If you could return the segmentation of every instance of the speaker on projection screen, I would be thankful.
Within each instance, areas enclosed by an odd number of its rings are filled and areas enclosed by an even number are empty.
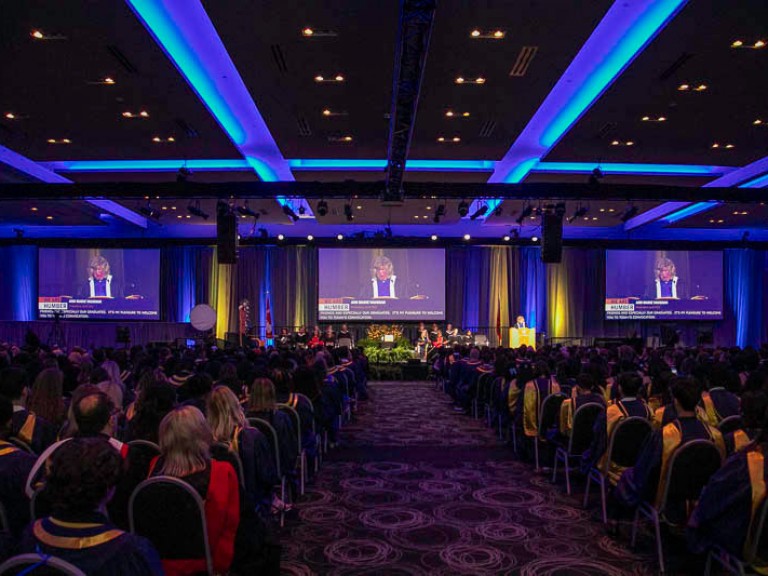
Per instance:
[[[217,254],[218,262],[222,264],[237,264],[237,239],[238,231],[237,216],[229,209],[223,209],[220,207],[217,211]]]
[[[541,255],[543,263],[560,263],[562,255],[562,244],[563,218],[562,214],[556,213],[545,213],[542,217],[542,248]]]

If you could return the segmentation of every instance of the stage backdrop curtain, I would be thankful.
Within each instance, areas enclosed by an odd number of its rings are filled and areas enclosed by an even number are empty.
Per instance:
[[[748,346],[758,346],[765,336],[765,323],[763,295],[765,288],[766,252],[747,249],[730,249],[724,251],[725,292],[726,309],[717,340],[736,344],[741,347]]]
[[[547,329],[546,272],[545,266],[541,260],[541,250],[537,247],[523,247],[515,250],[519,254],[518,259],[519,281],[518,286],[519,292],[519,313],[523,315],[528,326],[535,328],[538,332],[545,333]]]
[[[207,246],[190,246],[188,247],[169,247],[161,250],[161,286],[161,318],[169,322],[188,322],[191,309],[198,304],[214,304],[210,299],[211,283],[209,279],[215,248]]]
[[[31,321],[37,318],[35,296],[37,292],[37,265],[38,250],[36,246],[28,245],[0,247],[0,261],[4,267],[0,275],[0,320],[21,321]]]

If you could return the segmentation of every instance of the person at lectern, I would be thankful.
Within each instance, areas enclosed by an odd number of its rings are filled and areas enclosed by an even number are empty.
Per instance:
[[[682,279],[678,277],[675,264],[672,260],[666,257],[662,257],[656,260],[654,275],[654,280],[646,289],[645,298],[650,299],[688,299],[687,287]]]
[[[122,286],[111,273],[110,265],[108,261],[104,256],[99,255],[92,257],[89,261],[86,273],[88,277],[86,281],[81,287],[78,295],[83,298],[124,298]]]
[[[527,328],[524,317],[522,315],[518,315],[516,319],[516,324],[515,322],[514,328],[519,329],[523,329]]]

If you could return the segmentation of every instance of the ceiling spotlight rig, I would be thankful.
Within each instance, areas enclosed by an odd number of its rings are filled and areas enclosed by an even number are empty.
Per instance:
[[[630,204],[624,211],[620,216],[620,220],[625,223],[634,217],[639,213],[639,208],[633,204]]]
[[[348,201],[344,206],[343,211],[344,209],[344,214],[347,221],[350,222],[354,220],[354,216],[352,206]]]
[[[458,208],[458,214],[459,214],[461,218],[463,218],[467,216],[469,211],[469,204],[465,201],[467,200],[463,200],[459,203]]]
[[[470,220],[474,221],[483,216],[487,213],[488,209],[488,205],[484,203],[478,207],[472,214],[470,217]]]
[[[534,211],[534,206],[530,203],[525,206],[520,214],[516,220],[515,220],[518,225],[522,225],[525,219],[533,215]]]
[[[139,207],[138,211],[143,215],[151,219],[155,220],[159,220],[162,215],[162,211],[158,210],[151,206],[150,201],[147,201],[146,205]]]
[[[446,213],[446,205],[444,204],[439,204],[436,209],[433,218],[433,222],[437,224],[439,224],[442,217],[444,217]]]
[[[326,216],[328,212],[328,205],[326,201],[322,199],[318,202],[317,207],[317,214],[322,217]]]
[[[575,211],[571,216],[566,219],[569,224],[574,222],[576,220],[584,217],[588,214],[589,210],[589,206],[582,206],[580,203]]]
[[[243,205],[236,207],[237,212],[244,217],[253,217],[256,221],[260,216],[260,214],[250,209],[249,205],[248,200],[245,200]]]
[[[283,204],[282,209],[283,213],[290,218],[293,222],[297,222],[299,219],[299,215],[297,215],[291,207],[291,206],[287,204]]]

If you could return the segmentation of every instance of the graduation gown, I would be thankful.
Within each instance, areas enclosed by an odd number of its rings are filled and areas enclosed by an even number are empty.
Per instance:
[[[12,536],[18,537],[21,531],[30,519],[29,501],[24,492],[26,480],[36,460],[35,456],[17,448],[8,442],[0,441],[0,500],[4,507]]]
[[[717,426],[724,419],[731,416],[740,414],[740,401],[739,397],[722,387],[718,387],[702,393],[699,415],[700,419],[712,426]]]
[[[55,425],[25,409],[14,412],[12,418],[12,435],[26,443],[37,454],[42,453],[45,449],[56,441],[58,431]]]
[[[142,576],[163,574],[160,560],[157,552],[148,540],[139,536],[122,531],[109,522],[105,516],[95,513],[74,516],[48,517],[37,520],[28,526],[21,539],[19,553],[32,553],[37,552],[58,557],[74,565],[90,576]]]
[[[523,427],[525,435],[529,437],[535,437],[538,433],[538,415],[542,404],[545,398],[550,395],[559,393],[560,389],[559,384],[551,377],[546,378],[540,378],[530,381],[525,385],[523,401]]]

